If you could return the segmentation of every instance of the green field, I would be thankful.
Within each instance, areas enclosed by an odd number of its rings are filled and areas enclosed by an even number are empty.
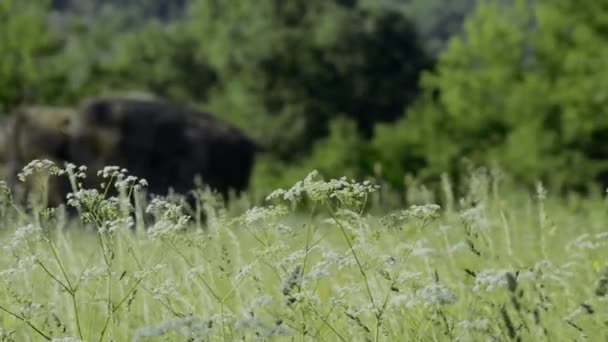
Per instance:
[[[122,197],[82,190],[71,200],[81,208],[81,219],[67,219],[58,211],[22,211],[3,188],[0,269],[0,341],[252,341],[256,340],[279,341],[510,341],[605,341],[608,337],[608,257],[607,200],[600,195],[556,197],[539,186],[536,191],[519,191],[505,186],[482,171],[469,179],[468,191],[459,199],[446,182],[440,197],[441,206],[417,203],[393,211],[383,200],[384,190],[371,184],[342,180],[323,181],[314,173],[288,191],[277,191],[261,206],[251,207],[243,200],[226,209],[206,193],[200,202],[206,223],[188,217],[174,200],[158,200],[147,203],[125,201],[138,182],[118,173],[108,176],[122,182]]]

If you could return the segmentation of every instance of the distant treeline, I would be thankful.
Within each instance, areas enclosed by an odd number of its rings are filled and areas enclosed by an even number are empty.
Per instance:
[[[519,181],[532,186],[538,179],[563,189],[584,189],[592,182],[608,183],[608,131],[606,71],[608,28],[602,19],[608,12],[605,2],[564,0],[427,1],[423,0],[268,0],[246,1],[198,0],[162,1],[36,1],[2,0],[0,7],[0,103],[6,112],[20,103],[73,104],[87,96],[133,90],[150,92],[170,99],[207,108],[244,129],[269,151],[267,160],[259,165],[254,184],[263,189],[289,184],[314,168],[329,176],[379,176],[400,188],[407,173],[429,180],[438,180],[443,172],[458,182],[465,159],[474,165],[497,165]]]

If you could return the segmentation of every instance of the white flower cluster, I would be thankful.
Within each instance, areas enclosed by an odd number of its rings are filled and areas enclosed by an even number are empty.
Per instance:
[[[86,222],[95,222],[99,230],[105,232],[112,232],[121,227],[125,227],[129,228],[134,226],[134,220],[128,215],[134,209],[129,200],[124,198],[112,197],[106,198],[96,189],[82,189],[74,193],[67,194],[67,204],[80,210],[82,220]]]
[[[426,257],[435,253],[435,249],[433,248],[427,247],[425,244],[427,243],[426,239],[422,239],[424,240],[419,240],[414,242],[410,248],[411,248],[411,255],[414,256]]]
[[[97,176],[107,179],[117,178],[121,174],[125,175],[129,172],[126,168],[122,168],[122,169],[118,166],[107,166],[97,172]]]
[[[490,221],[487,217],[484,205],[478,205],[478,206],[470,208],[464,211],[460,214],[460,218],[467,224],[471,226],[481,230],[487,230],[490,226]]]
[[[568,243],[567,248],[581,251],[584,250],[589,250],[604,249],[608,247],[608,232],[603,232],[592,235],[587,233],[581,235],[570,243]]]
[[[166,298],[181,297],[179,292],[177,288],[177,284],[171,280],[166,280],[158,286],[151,289],[150,291],[154,298],[158,300],[162,300]]]
[[[255,298],[247,305],[245,310],[247,313],[251,313],[256,311],[256,309],[263,308],[265,308],[274,301],[274,298],[270,295],[262,295],[260,296]]]
[[[66,173],[70,175],[75,175],[73,176],[77,179],[82,179],[86,178],[87,174],[86,175],[87,167],[83,165],[82,165],[78,167],[75,165],[71,163],[66,163],[65,168],[65,169],[61,171],[61,174]]]
[[[160,238],[170,236],[175,233],[181,231],[187,227],[190,217],[185,215],[180,217],[175,221],[164,219],[160,219],[156,221],[152,227],[151,227],[148,232],[151,238]]]
[[[45,159],[41,160],[36,159],[28,163],[17,176],[21,182],[25,182],[28,177],[34,174],[41,173],[47,173],[51,175],[61,175],[65,172],[61,168],[57,167],[53,161]]]
[[[9,244],[5,245],[4,248],[7,252],[19,251],[25,247],[27,243],[33,239],[38,239],[41,232],[41,228],[32,224],[27,224],[29,225],[22,226],[15,230]]]
[[[339,254],[332,250],[327,250],[322,253],[322,258],[324,265],[322,266],[328,267],[329,265],[333,265],[337,266],[338,270],[342,270],[349,267],[356,265],[356,260],[349,251],[343,254]]]
[[[141,179],[135,176],[128,174],[128,170],[125,168],[121,168],[117,166],[107,166],[97,172],[98,177],[104,178],[108,182],[114,182],[114,186],[119,190],[125,190],[132,189],[136,191],[139,191],[148,186],[148,182],[144,179]],[[105,182],[102,187],[106,186]]]
[[[254,270],[254,265],[252,264],[248,264],[240,269],[233,279],[235,284],[239,283],[244,279],[252,274]]]
[[[281,189],[276,190],[266,197],[267,200],[271,200],[282,199],[289,202],[296,203],[306,194],[311,200],[320,202],[329,199],[335,199],[344,204],[349,205],[355,204],[362,199],[366,198],[368,194],[376,191],[380,187],[368,181],[361,183],[343,177],[339,179],[333,179],[329,181],[319,180],[320,176],[319,172],[315,170],[308,174],[303,181],[299,181],[291,188],[287,190]]]
[[[34,269],[37,264],[38,260],[36,256],[30,256],[24,257],[19,257],[16,265],[12,268],[3,269],[0,273],[0,279],[13,277],[18,274],[24,275],[25,274],[30,274]]]
[[[150,202],[146,208],[145,212],[149,214],[153,214],[166,219],[174,219],[178,218],[182,216],[183,208],[179,205],[165,200],[160,198],[153,198]]]
[[[74,193],[69,193],[67,196],[67,204],[75,208],[87,210],[91,208],[95,208],[98,204],[104,200],[103,194],[102,196],[97,189],[82,189]]]
[[[544,260],[537,262],[534,266],[532,272],[525,272],[524,277],[531,278],[535,276],[537,280],[548,280],[563,283],[566,278],[575,279],[576,277],[576,273],[570,269],[577,264],[573,262],[568,262],[561,265],[556,265],[549,260]],[[522,278],[522,274],[520,274],[519,278]]]
[[[283,323],[279,321],[272,325],[268,325],[264,323],[259,319],[255,317],[248,317],[235,322],[235,330],[256,330],[256,334],[259,338],[263,340],[275,336],[285,336],[289,335],[289,330],[280,323]]]
[[[186,337],[199,336],[203,336],[209,332],[213,327],[213,321],[209,320],[202,320],[192,316],[187,316],[189,317],[180,318],[164,322],[156,326],[146,327],[137,330],[134,337],[133,341],[137,342],[146,340],[151,337],[159,337],[171,331],[178,331],[181,335]],[[191,340],[186,338],[183,340]]]
[[[64,337],[60,338],[53,338],[52,337],[51,342],[85,342],[82,340],[77,338],[71,337]]]
[[[455,303],[459,298],[447,287],[441,284],[434,283],[416,291],[416,295],[422,302],[424,306],[444,305],[451,304]]]
[[[107,268],[96,266],[98,267],[92,267],[85,270],[82,274],[79,280],[83,283],[94,280],[103,276],[107,274],[108,273]]]
[[[406,222],[412,222],[419,225],[422,228],[436,219],[440,216],[440,206],[436,204],[426,204],[424,205],[413,205],[406,210],[399,212],[390,214],[381,218],[380,222],[385,227],[391,230],[395,229],[399,230],[403,229],[403,224]]]
[[[314,179],[319,175],[318,171],[314,170],[305,177],[305,179],[297,182],[290,189],[286,190],[282,189],[278,189],[274,191],[266,197],[266,200],[282,199],[286,201],[292,202],[296,202],[300,200],[303,194],[307,193],[307,188],[312,186],[315,182]]]
[[[149,268],[145,269],[134,272],[130,279],[131,279],[135,282],[136,282],[145,278],[153,274],[155,274],[168,267],[164,264],[157,264]]]
[[[278,205],[280,206],[257,207],[247,210],[245,214],[243,219],[246,224],[250,226],[262,221],[271,220],[286,216],[289,212],[285,206]]]
[[[425,205],[414,205],[406,210],[401,212],[401,218],[408,220],[416,220],[418,221],[431,220],[439,217],[439,211],[441,207],[436,204],[427,204]]]
[[[404,308],[410,309],[418,305],[418,302],[416,297],[412,295],[404,293],[403,293],[391,297],[389,303],[391,308]]]
[[[473,320],[465,320],[461,321],[456,325],[460,328],[467,330],[472,330],[481,331],[483,332],[489,330],[491,323],[489,319],[485,318],[481,319]]]
[[[506,269],[498,270],[490,269],[478,273],[475,280],[475,284],[473,290],[477,292],[483,291],[487,292],[491,292],[499,288],[508,289],[509,285],[508,276],[509,274],[513,276],[515,273],[511,270]]]
[[[178,231],[180,231],[186,228],[191,217],[183,214],[183,209],[180,205],[158,198],[154,198],[146,208],[146,213],[154,214],[157,218],[157,219],[153,226],[150,228],[149,233],[152,238],[158,238],[170,235]]]

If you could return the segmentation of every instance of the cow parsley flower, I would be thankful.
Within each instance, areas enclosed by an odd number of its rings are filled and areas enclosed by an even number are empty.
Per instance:
[[[36,159],[28,163],[17,176],[21,182],[25,182],[28,177],[34,174],[45,173],[51,175],[60,175],[62,170],[52,161],[47,159],[40,160]]]
[[[245,214],[243,219],[246,224],[250,226],[262,221],[270,220],[282,217],[288,214],[288,209],[284,206],[270,206],[268,207],[254,207],[248,210]]]
[[[330,199],[335,199],[344,205],[351,206],[358,204],[362,200],[369,194],[377,190],[379,186],[375,185],[368,181],[364,181],[363,183],[359,183],[353,180],[349,180],[344,177],[327,181],[320,180],[320,175],[318,171],[314,170],[305,177],[304,180],[298,182],[288,190],[280,189],[276,190],[267,196],[266,200],[271,200],[282,199],[289,202],[296,203],[306,194],[312,201],[321,202]]]
[[[487,331],[490,327],[491,323],[489,319],[485,318],[484,319],[472,320],[465,320],[461,321],[456,325],[459,327],[466,330]]]
[[[414,205],[409,208],[401,213],[401,218],[408,220],[415,220],[419,221],[428,220],[432,220],[438,217],[439,215],[440,206],[436,204],[428,204],[424,205]]]
[[[502,288],[507,289],[509,288],[508,274],[513,274],[512,270],[485,270],[478,273],[475,280],[475,284],[473,290],[477,292],[482,291],[491,292],[498,288]]]
[[[71,337],[64,337],[60,338],[53,338],[52,337],[51,342],[85,342],[82,340],[77,338]]]
[[[4,246],[4,249],[9,252],[13,251],[17,251],[23,248],[27,242],[34,238],[38,237],[41,231],[41,228],[32,224],[29,224],[24,226],[19,227],[13,234],[13,236],[9,244]]]
[[[153,337],[159,337],[171,331],[176,331],[180,332],[182,336],[185,336],[184,340],[191,340],[187,337],[198,336],[202,336],[208,333],[213,326],[213,320],[202,320],[193,316],[188,316],[163,322],[156,326],[145,327],[137,330],[133,341],[136,342],[147,340],[146,338]]]
[[[450,289],[445,286],[441,284],[434,283],[427,286],[421,289],[416,291],[416,296],[423,301],[424,306],[439,305],[444,305],[451,304],[456,302],[458,298]]]
[[[115,178],[119,176],[121,172],[120,167],[116,166],[107,166],[97,172],[97,175],[105,179],[111,178]]]

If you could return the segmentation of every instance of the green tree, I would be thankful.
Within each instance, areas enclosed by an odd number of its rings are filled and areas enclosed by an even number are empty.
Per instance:
[[[206,103],[210,91],[217,84],[217,76],[215,71],[197,49],[198,40],[187,32],[183,26],[177,23],[168,24],[153,21],[131,32],[125,33],[110,71],[113,87],[120,86],[124,89],[143,89],[164,97],[185,102]]]
[[[380,127],[374,143],[381,160],[394,163],[390,158],[403,151],[423,159],[422,167],[407,163],[407,158],[398,166],[430,177],[448,169],[456,174],[459,159],[466,157],[480,164],[496,162],[519,180],[530,184],[540,179],[558,186],[579,188],[594,180],[608,181],[608,70],[605,65],[608,60],[608,25],[605,19],[608,14],[608,3],[595,1],[551,0],[528,1],[508,5],[490,2],[482,3],[466,22],[464,34],[451,40],[447,49],[440,57],[436,71],[424,77],[425,96],[421,103],[408,113],[407,118],[394,127]],[[396,138],[397,132],[409,138]]]
[[[218,75],[219,83],[211,104],[221,113],[229,113],[233,120],[248,128],[283,159],[292,160],[309,152],[315,140],[328,134],[329,121],[338,116],[345,116],[356,122],[360,132],[369,137],[375,122],[396,119],[416,96],[419,70],[430,66],[430,60],[420,45],[414,27],[405,17],[394,11],[365,9],[358,6],[357,1],[335,0],[265,0],[253,2],[234,2],[211,0],[197,0],[191,9],[189,18],[191,35],[199,38],[199,55],[205,56]]]
[[[53,57],[60,49],[59,40],[47,29],[46,16],[49,2],[41,0],[30,1],[8,0],[1,0],[0,5],[0,62],[0,110],[7,110],[24,101],[41,101],[50,99],[54,94],[53,88],[49,85],[60,82],[61,74],[60,66]]]

